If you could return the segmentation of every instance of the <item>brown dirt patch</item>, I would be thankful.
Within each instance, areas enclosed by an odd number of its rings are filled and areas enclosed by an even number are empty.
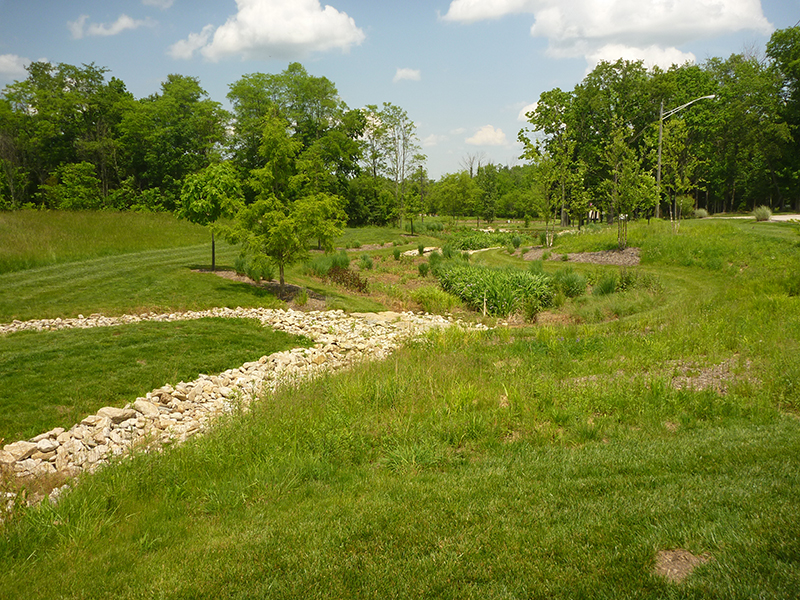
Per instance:
[[[566,262],[572,262],[596,264],[603,265],[634,266],[640,264],[640,253],[638,248],[627,248],[623,250],[614,250],[595,252],[569,253]],[[544,254],[547,250],[542,247],[533,248],[523,255],[524,261],[541,260]],[[563,260],[563,254],[551,253],[548,260],[555,261]]]
[[[664,578],[673,583],[681,583],[685,578],[689,576],[696,567],[709,561],[711,558],[708,554],[694,555],[685,549],[662,550],[657,554],[654,569],[655,574]]]

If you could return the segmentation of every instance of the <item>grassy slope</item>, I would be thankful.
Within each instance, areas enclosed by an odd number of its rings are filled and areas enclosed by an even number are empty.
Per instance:
[[[9,442],[28,438],[58,426],[68,428],[103,406],[121,406],[164,384],[194,380],[199,373],[215,374],[280,350],[307,344],[308,340],[263,328],[258,321],[242,319],[203,319],[176,323],[146,323],[86,330],[68,330],[45,333],[24,332],[0,338],[0,389],[4,390],[0,402],[0,436]]]
[[[664,297],[638,311],[626,293],[602,300],[630,308],[616,321],[465,335],[450,333],[402,350],[391,360],[318,381],[267,400],[248,415],[237,416],[211,434],[161,456],[143,456],[89,477],[56,507],[43,506],[20,516],[0,542],[0,597],[425,597],[482,598],[549,597],[712,598],[793,597],[800,586],[800,426],[791,413],[800,408],[799,301],[792,289],[799,253],[792,228],[726,228],[687,223],[677,244],[654,228],[632,227],[631,235],[664,283]],[[714,557],[678,587],[650,574],[656,551],[679,547]],[[674,389],[668,385],[681,364],[695,372],[725,362],[737,377],[727,394]],[[558,241],[570,252],[603,246],[603,234]]]

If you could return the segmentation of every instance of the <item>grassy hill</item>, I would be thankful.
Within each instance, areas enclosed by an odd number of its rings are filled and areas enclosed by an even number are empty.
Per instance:
[[[86,477],[59,504],[19,510],[0,536],[0,597],[107,598],[603,598],[794,598],[800,586],[800,270],[800,239],[795,225],[706,220],[685,223],[676,237],[666,223],[631,223],[628,240],[641,249],[642,264],[627,268],[546,261],[540,267],[551,274],[568,267],[597,284],[605,277],[646,276],[658,285],[562,299],[533,325],[499,326],[487,332],[448,331],[407,346],[383,363],[372,363],[265,397],[250,413],[233,415],[208,434],[161,454],[141,455]],[[125,286],[131,304],[105,304],[105,297],[54,285],[48,294],[30,294],[30,309],[4,299],[4,314],[99,312],[143,304],[138,292],[148,250],[103,271],[108,287]],[[189,297],[164,290],[189,288],[196,303],[227,302],[234,289],[216,289],[187,267],[203,247],[189,244],[152,286],[153,305],[182,307]],[[361,272],[386,299],[405,302],[404,288],[434,284],[416,270],[421,257],[395,261],[391,245],[371,250],[376,265]],[[610,249],[617,231],[600,229],[561,237],[555,250],[563,254]],[[656,573],[669,551],[686,551],[700,561],[680,584]],[[473,261],[528,269],[520,257],[497,249],[474,257]],[[76,280],[104,259],[91,258],[63,264]],[[13,273],[21,288],[41,276],[42,267]],[[315,281],[298,266],[294,281]],[[417,245],[387,232],[387,240]]]

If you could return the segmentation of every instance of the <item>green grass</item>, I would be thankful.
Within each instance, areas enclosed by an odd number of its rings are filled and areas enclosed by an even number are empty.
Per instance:
[[[614,385],[578,395],[558,383],[565,361],[593,362],[608,352],[597,340],[560,339],[548,331],[509,338],[502,333],[468,336],[450,334],[401,352],[395,359],[283,393],[198,440],[160,456],[143,456],[92,476],[56,507],[43,506],[12,526],[0,545],[0,590],[10,598],[38,596],[95,597],[386,597],[410,598],[605,597],[660,598],[682,591],[692,597],[749,597],[755,589],[767,597],[791,597],[800,580],[796,510],[800,497],[800,427],[747,393],[726,400],[713,394],[675,392],[661,386],[644,395],[642,385]],[[650,573],[657,550],[681,547],[715,557],[678,588]],[[676,432],[663,425],[669,419],[679,424]],[[433,370],[427,352],[439,357]]]
[[[210,234],[207,228],[176,219],[173,215],[165,213],[123,213],[112,211],[24,211],[0,212],[0,273],[23,270],[41,266],[148,250],[182,247],[206,243],[208,256],[205,260],[210,263]]]
[[[187,598],[795,598],[800,585],[800,297],[795,279],[800,250],[794,225],[708,220],[686,222],[674,237],[668,223],[631,223],[628,237],[643,252],[637,282],[658,281],[655,289],[637,285],[602,296],[583,295],[566,301],[561,309],[584,322],[469,333],[450,331],[407,346],[385,362],[367,364],[266,397],[248,413],[232,415],[207,434],[160,454],[138,456],[84,478],[59,504],[20,509],[0,537],[0,597],[129,598],[152,597]],[[677,548],[713,557],[681,584],[670,584],[652,573],[657,552]],[[616,229],[560,237],[557,252],[596,251],[616,246]],[[608,272],[623,280],[619,267],[568,265],[593,283]],[[123,284],[120,274],[108,269],[109,287]],[[51,333],[8,337],[44,341]],[[186,256],[163,278],[174,281]],[[563,263],[543,262],[547,273],[564,268]],[[68,287],[54,290],[53,311]],[[694,387],[677,389],[681,378],[689,378]]]
[[[203,319],[170,323],[154,322],[79,330],[66,330],[43,333],[22,332],[0,338],[0,435],[7,443],[28,438],[58,426],[68,428],[103,406],[123,406],[157,387],[195,379],[199,373],[215,374],[280,350],[308,344],[307,340],[262,327],[258,321],[247,319]]]

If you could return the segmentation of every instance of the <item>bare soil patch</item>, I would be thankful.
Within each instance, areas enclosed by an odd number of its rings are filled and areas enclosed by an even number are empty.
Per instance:
[[[655,574],[664,578],[673,583],[681,583],[685,578],[689,576],[696,567],[709,561],[711,558],[708,554],[694,555],[685,549],[661,550],[656,557],[656,562],[654,568]]]
[[[626,266],[634,266],[640,264],[640,253],[638,248],[627,248],[623,250],[613,250],[594,252],[571,253],[567,254],[567,262],[591,263],[592,264]],[[523,259],[528,261],[541,260],[544,254],[548,250],[542,247],[533,248],[523,255]],[[563,254],[553,253],[549,254],[549,260],[563,260]]]

